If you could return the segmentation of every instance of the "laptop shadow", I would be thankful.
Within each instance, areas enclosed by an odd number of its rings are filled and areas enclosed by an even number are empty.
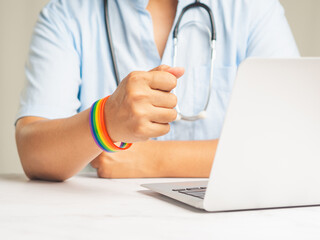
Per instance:
[[[145,195],[165,202],[176,206],[192,212],[195,213],[209,213],[204,210],[195,208],[177,200],[173,199],[159,193],[151,191],[152,190],[142,190],[138,191],[138,192]]]
[[[212,213],[216,214],[233,213],[257,212],[284,210],[294,209],[313,208],[320,208],[320,204],[312,205],[292,206],[275,207],[271,208],[259,208],[235,210],[218,211],[214,211],[210,212],[211,211],[206,211],[203,209],[198,209],[189,205],[161,194],[150,190],[140,190],[139,193],[149,196],[176,206],[192,212],[195,213],[204,213],[208,214]]]

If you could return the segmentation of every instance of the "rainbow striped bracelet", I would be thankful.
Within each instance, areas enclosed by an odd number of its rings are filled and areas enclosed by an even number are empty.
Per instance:
[[[115,145],[109,136],[106,129],[104,111],[105,105],[110,96],[107,97],[97,101],[92,105],[90,113],[90,127],[93,138],[97,145],[104,151],[112,153],[130,148],[132,145],[132,143],[126,143],[122,142],[119,147]]]

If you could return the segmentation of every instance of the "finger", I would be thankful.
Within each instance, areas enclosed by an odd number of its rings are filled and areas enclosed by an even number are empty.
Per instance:
[[[167,108],[172,108],[176,107],[177,103],[177,96],[172,93],[156,90],[152,90],[151,103],[152,105],[156,107]]]
[[[149,124],[145,127],[148,127],[150,131],[149,130],[148,137],[149,138],[153,138],[165,135],[166,134],[170,131],[170,125],[167,123],[161,123],[149,122]]]
[[[111,174],[112,176],[111,172],[113,171],[106,168],[102,167],[97,169],[98,177],[101,178],[111,178]]]
[[[91,164],[92,167],[97,169],[101,167],[102,166],[103,166],[105,158],[107,157],[107,153],[106,152],[102,152],[101,154],[97,156],[94,160],[92,160],[90,164]]]
[[[149,118],[150,121],[154,123],[159,123],[164,124],[172,122],[177,119],[177,112],[175,109],[161,108],[155,107],[157,108],[152,109],[152,113]]]
[[[150,71],[150,72],[157,71],[165,71],[171,68],[170,66],[166,65],[161,65],[151,70]]]
[[[179,78],[183,76],[185,72],[185,69],[182,67],[173,67],[175,68],[170,68],[166,70],[167,72],[172,74],[177,78]]]
[[[100,159],[98,157],[96,158],[92,161],[90,162],[92,163],[90,163],[93,168],[98,169],[100,167],[101,163]]]
[[[149,85],[152,89],[157,90],[165,91],[169,92],[176,87],[177,83],[177,78],[173,75],[167,72],[155,71],[153,72],[149,72],[150,76],[150,80]]]
[[[151,70],[150,72],[157,71],[164,71],[170,73],[176,77],[176,78],[180,78],[184,74],[185,70],[183,67],[171,67],[167,65],[161,65]]]

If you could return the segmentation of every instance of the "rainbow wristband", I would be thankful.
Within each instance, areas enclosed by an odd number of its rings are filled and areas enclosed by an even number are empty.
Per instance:
[[[120,147],[116,146],[108,135],[105,123],[104,111],[105,105],[110,96],[107,97],[97,101],[92,105],[90,113],[90,127],[93,138],[97,145],[104,151],[112,153],[130,148],[133,145],[130,143],[121,143]]]

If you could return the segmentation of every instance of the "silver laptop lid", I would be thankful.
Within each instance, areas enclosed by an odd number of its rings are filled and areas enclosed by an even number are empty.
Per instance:
[[[225,121],[204,202],[204,208],[210,211],[282,207],[320,204],[320,59],[265,60],[261,59],[249,59],[240,66]]]

